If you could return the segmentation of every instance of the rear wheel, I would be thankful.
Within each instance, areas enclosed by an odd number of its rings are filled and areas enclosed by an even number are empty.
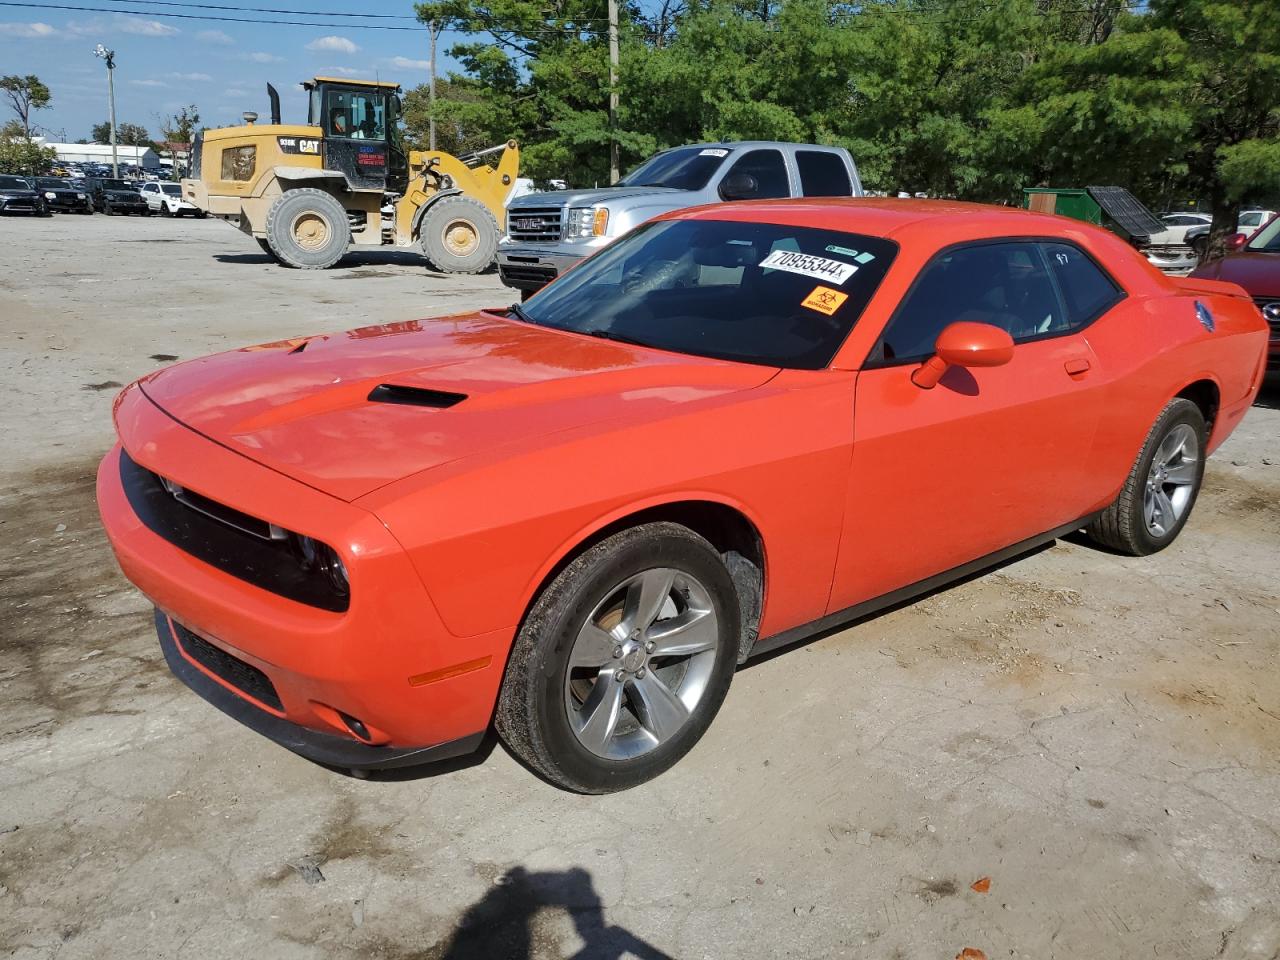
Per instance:
[[[1149,555],[1165,548],[1176,538],[1189,518],[1202,482],[1205,463],[1206,425],[1200,409],[1188,399],[1175,398],[1164,409],[1153,426],[1119,496],[1087,529],[1087,534],[1096,541],[1115,550],[1135,556]]]
[[[112,206],[109,201],[103,203],[103,213],[107,216],[113,216],[113,210]]]
[[[346,252],[350,239],[350,232],[345,209],[333,196],[315,188],[298,188],[288,191],[275,201],[267,215],[266,238],[270,251],[279,262],[298,269],[326,269],[336,264]]]
[[[274,261],[279,262],[279,261],[270,245],[265,238],[255,238],[256,242],[265,254],[266,254]]]
[[[439,272],[472,274],[480,272],[492,265],[496,257],[498,238],[498,226],[491,213],[483,204],[464,196],[449,196],[437,202],[427,211],[420,226],[419,239],[424,255]]]
[[[507,747],[551,781],[567,789],[587,793],[604,793],[629,788],[655,777],[676,763],[702,736],[722,704],[736,667],[741,611],[729,573],[712,545],[685,527],[670,523],[654,523],[623,531],[590,548],[565,568],[535,601],[517,636],[499,698],[495,724]]]

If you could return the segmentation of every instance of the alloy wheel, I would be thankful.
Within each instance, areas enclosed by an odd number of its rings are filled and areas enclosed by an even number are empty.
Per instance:
[[[563,695],[570,725],[579,742],[594,755],[613,760],[627,760],[652,751],[682,730],[705,694],[715,662],[720,633],[717,615],[707,589],[691,574],[671,568],[654,568],[634,575],[611,589],[582,625],[571,649]]]
[[[1151,535],[1158,538],[1166,537],[1186,512],[1192,500],[1200,462],[1199,440],[1195,430],[1188,424],[1180,423],[1173,428],[1159,446],[1152,461],[1143,496],[1144,520]]]

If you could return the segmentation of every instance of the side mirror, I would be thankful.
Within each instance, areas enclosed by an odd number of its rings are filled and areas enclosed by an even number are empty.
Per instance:
[[[737,173],[727,176],[722,182],[719,189],[720,196],[726,201],[750,199],[756,196],[759,190],[759,182],[753,175],[744,173]]]
[[[1243,248],[1248,240],[1248,235],[1244,233],[1237,233],[1226,239],[1225,247],[1228,252],[1235,252]]]
[[[912,382],[924,389],[932,389],[951,366],[972,367],[993,367],[1008,363],[1013,357],[1014,343],[1010,334],[1004,329],[985,323],[960,321],[950,324],[941,331],[935,343],[935,354],[912,373]]]

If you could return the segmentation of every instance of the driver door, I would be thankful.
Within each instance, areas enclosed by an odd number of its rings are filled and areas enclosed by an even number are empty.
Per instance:
[[[1065,245],[1015,240],[968,244],[944,250],[926,266],[895,313],[857,379],[854,412],[854,449],[843,532],[828,611],[834,612],[906,587],[1079,519],[1097,496],[1087,475],[1101,403],[1104,373],[1082,330],[1090,320],[1066,303],[1049,258]],[[932,345],[944,327],[959,320],[990,323],[1008,330],[1015,340],[1013,360],[1004,366],[973,369],[952,366],[933,389],[921,389],[910,380],[913,370],[932,353]],[[1076,247],[1061,255],[1085,257]]]

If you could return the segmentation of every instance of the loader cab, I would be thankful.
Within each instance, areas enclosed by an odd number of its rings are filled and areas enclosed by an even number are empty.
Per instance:
[[[407,185],[408,164],[399,125],[402,110],[398,84],[319,77],[302,84],[309,94],[308,124],[323,129],[325,168],[342,172],[356,190],[402,192]]]

